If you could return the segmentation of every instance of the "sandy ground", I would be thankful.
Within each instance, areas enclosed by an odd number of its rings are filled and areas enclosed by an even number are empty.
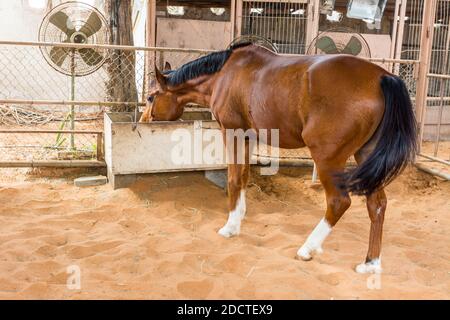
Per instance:
[[[450,184],[410,168],[387,189],[389,201],[385,224],[383,255],[384,273],[379,277],[354,273],[353,268],[364,259],[368,243],[369,221],[363,198],[354,197],[351,209],[347,212],[324,244],[324,253],[308,263],[294,259],[295,253],[324,213],[324,196],[322,188],[309,184],[310,169],[284,169],[278,176],[261,178],[254,171],[248,194],[248,214],[243,224],[241,237],[229,239],[221,238],[216,231],[225,223],[227,202],[225,192],[204,179],[201,173],[169,174],[153,175],[141,179],[129,189],[112,190],[108,185],[81,189],[73,186],[71,176],[46,178],[23,174],[24,170],[1,169],[0,176],[0,298],[76,299],[177,298],[233,298],[342,299],[390,298],[411,299],[450,298]],[[66,283],[68,278],[67,267],[78,266],[81,272],[81,289],[68,289]]]

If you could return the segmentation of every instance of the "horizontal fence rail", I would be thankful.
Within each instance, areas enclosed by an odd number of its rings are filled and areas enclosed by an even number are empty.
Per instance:
[[[27,163],[31,166],[50,166],[62,161],[68,164],[67,166],[73,166],[77,163],[83,166],[97,166],[103,162],[103,131],[95,130],[68,130],[46,129],[34,129],[32,130],[20,128],[21,129],[0,129],[0,167],[10,166],[11,167],[17,166],[22,167]],[[84,160],[80,162],[72,162],[75,160]],[[17,161],[17,165],[13,164]]]

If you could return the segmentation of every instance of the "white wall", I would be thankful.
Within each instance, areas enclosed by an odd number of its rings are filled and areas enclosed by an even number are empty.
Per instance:
[[[50,67],[37,47],[11,46],[0,46],[0,66],[3,75],[0,79],[0,99],[70,100],[71,82],[70,76],[63,75]],[[0,40],[7,41],[38,41],[39,26],[49,9],[49,3],[53,7],[67,1],[61,0],[0,0]],[[109,76],[103,67],[89,76],[76,78],[76,94],[75,99],[84,100],[103,101],[105,97],[105,82]],[[136,21],[135,36],[135,46],[145,46],[145,40],[146,0],[134,0],[134,17],[139,10],[139,16]],[[93,5],[102,12],[104,7],[104,0],[83,0],[83,2]],[[140,73],[136,78],[141,80],[143,76],[142,59],[138,52],[137,59],[140,63],[140,67],[135,69]],[[137,81],[138,88],[142,85],[142,81]]]

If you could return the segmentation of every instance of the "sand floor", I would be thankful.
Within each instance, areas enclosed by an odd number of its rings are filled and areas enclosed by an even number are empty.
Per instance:
[[[202,173],[182,173],[153,175],[141,179],[129,189],[112,190],[108,185],[81,189],[73,186],[72,177],[57,178],[67,173],[56,173],[50,178],[36,177],[36,169],[26,176],[23,170],[2,169],[0,173],[0,298],[81,299],[223,298],[270,299],[346,299],[389,298],[412,299],[450,298],[450,183],[437,180],[414,169],[409,169],[388,188],[388,210],[386,215],[383,254],[384,273],[380,277],[354,273],[354,266],[364,260],[368,243],[369,221],[363,198],[354,197],[352,205],[324,244],[324,253],[308,263],[294,259],[297,250],[323,215],[325,206],[323,190],[310,184],[310,169],[284,169],[277,176],[261,178],[254,171],[248,194],[248,212],[243,224],[241,236],[230,239],[221,238],[216,232],[227,219],[227,200],[224,192],[203,178]],[[81,270],[81,289],[69,289],[66,284],[68,277],[67,268],[74,265]]]

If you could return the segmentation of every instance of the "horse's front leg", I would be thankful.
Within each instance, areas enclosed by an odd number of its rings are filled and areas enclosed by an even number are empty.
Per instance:
[[[228,164],[228,189],[229,211],[229,215],[227,223],[219,230],[219,234],[225,237],[230,237],[238,235],[240,233],[241,221],[244,217],[246,212],[246,207],[245,190],[248,182],[250,166],[249,163],[249,146],[247,141],[245,147],[245,163],[239,163],[238,159],[236,156],[233,163]]]

